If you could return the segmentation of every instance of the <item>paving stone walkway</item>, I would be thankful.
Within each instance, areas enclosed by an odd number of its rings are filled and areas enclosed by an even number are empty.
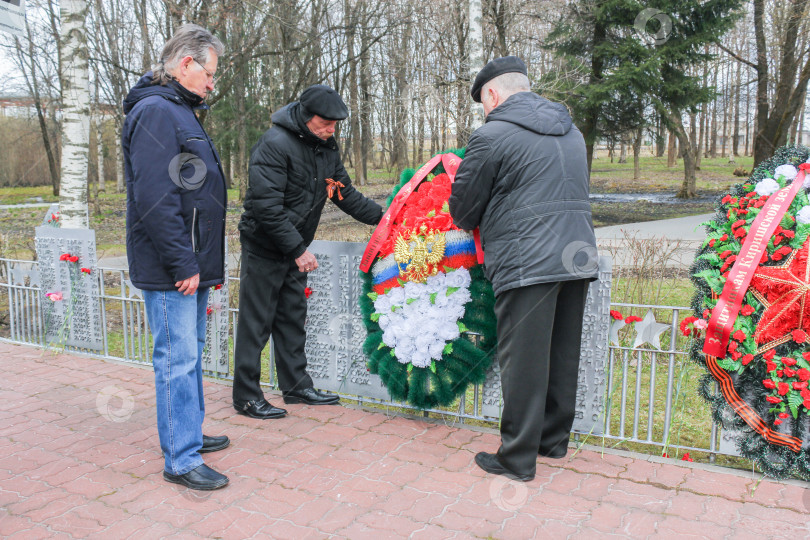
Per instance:
[[[633,454],[584,449],[563,460],[540,459],[536,479],[525,485],[485,474],[472,463],[475,452],[497,448],[497,434],[371,412],[348,406],[289,406],[290,415],[282,420],[260,421],[233,414],[229,385],[206,381],[206,433],[231,437],[231,448],[204,456],[208,464],[230,476],[231,484],[220,492],[196,492],[164,482],[154,417],[152,370],[0,342],[0,538],[271,538],[275,539],[342,538],[358,539],[419,538],[434,540],[448,538],[635,538],[808,538],[810,494],[806,483],[763,480],[748,473]]]

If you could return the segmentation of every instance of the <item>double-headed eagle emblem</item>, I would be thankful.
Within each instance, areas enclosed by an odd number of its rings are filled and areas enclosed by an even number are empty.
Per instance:
[[[445,250],[446,241],[444,233],[432,229],[428,229],[426,225],[422,225],[418,231],[412,231],[408,239],[401,235],[397,237],[394,250],[394,258],[398,266],[400,274],[403,278],[410,281],[424,283],[429,276],[437,274],[438,270],[437,264],[443,259]]]

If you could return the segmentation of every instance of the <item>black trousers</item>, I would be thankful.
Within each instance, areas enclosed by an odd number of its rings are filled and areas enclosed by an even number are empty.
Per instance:
[[[253,401],[264,398],[260,385],[261,363],[261,353],[272,334],[278,385],[282,392],[312,387],[314,383],[306,371],[307,362],[305,353],[307,302],[305,295],[307,278],[305,273],[301,273],[293,260],[275,260],[262,258],[243,249],[240,274],[239,315],[235,344],[233,399],[238,402]]]
[[[535,475],[537,455],[563,453],[568,443],[575,412],[575,402],[584,307],[589,285],[588,279],[540,284],[508,290],[497,296],[495,306],[497,320],[498,348],[503,405],[500,429],[502,442],[498,452],[499,459],[504,466],[518,474]]]

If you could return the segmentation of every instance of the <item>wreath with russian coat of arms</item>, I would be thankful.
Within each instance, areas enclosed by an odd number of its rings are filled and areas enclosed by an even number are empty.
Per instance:
[[[368,272],[361,271],[363,290],[359,302],[368,334],[364,344],[369,371],[380,376],[393,399],[404,401],[422,409],[450,405],[472,384],[483,383],[491,361],[491,353],[496,349],[496,330],[493,289],[477,259],[473,233],[456,228],[449,213],[448,200],[451,188],[451,180],[440,161],[407,199],[393,220],[392,226]],[[412,180],[416,171],[406,168],[387,202],[389,207],[398,191]],[[449,151],[463,159],[464,149]]]
[[[810,188],[810,149],[803,147],[787,146],[779,149],[771,159],[760,164],[747,181],[735,185],[720,201],[715,218],[706,223],[707,238],[698,252],[691,272],[696,291],[692,304],[696,317],[691,319],[697,336],[707,326],[748,235],[756,218],[771,195],[791,185],[801,171],[806,173],[805,180],[770,237],[758,263],[752,264],[750,283],[743,293],[738,314],[731,328],[725,357],[704,355],[704,339],[694,340],[691,356],[709,371],[700,384],[701,394],[712,404],[715,419],[726,429],[739,431],[738,445],[741,455],[754,461],[766,475],[780,478],[795,476],[810,480],[810,303],[810,200],[807,193]],[[718,383],[718,391],[713,389],[713,382]]]

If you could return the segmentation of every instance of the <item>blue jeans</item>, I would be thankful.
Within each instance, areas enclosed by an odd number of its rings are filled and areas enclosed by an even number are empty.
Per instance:
[[[143,291],[148,320],[154,341],[153,364],[155,376],[158,434],[165,461],[165,471],[177,475],[184,474],[204,463],[199,451],[202,447],[202,425],[204,417],[204,406],[201,362],[205,336],[208,287],[188,296],[176,291]]]

